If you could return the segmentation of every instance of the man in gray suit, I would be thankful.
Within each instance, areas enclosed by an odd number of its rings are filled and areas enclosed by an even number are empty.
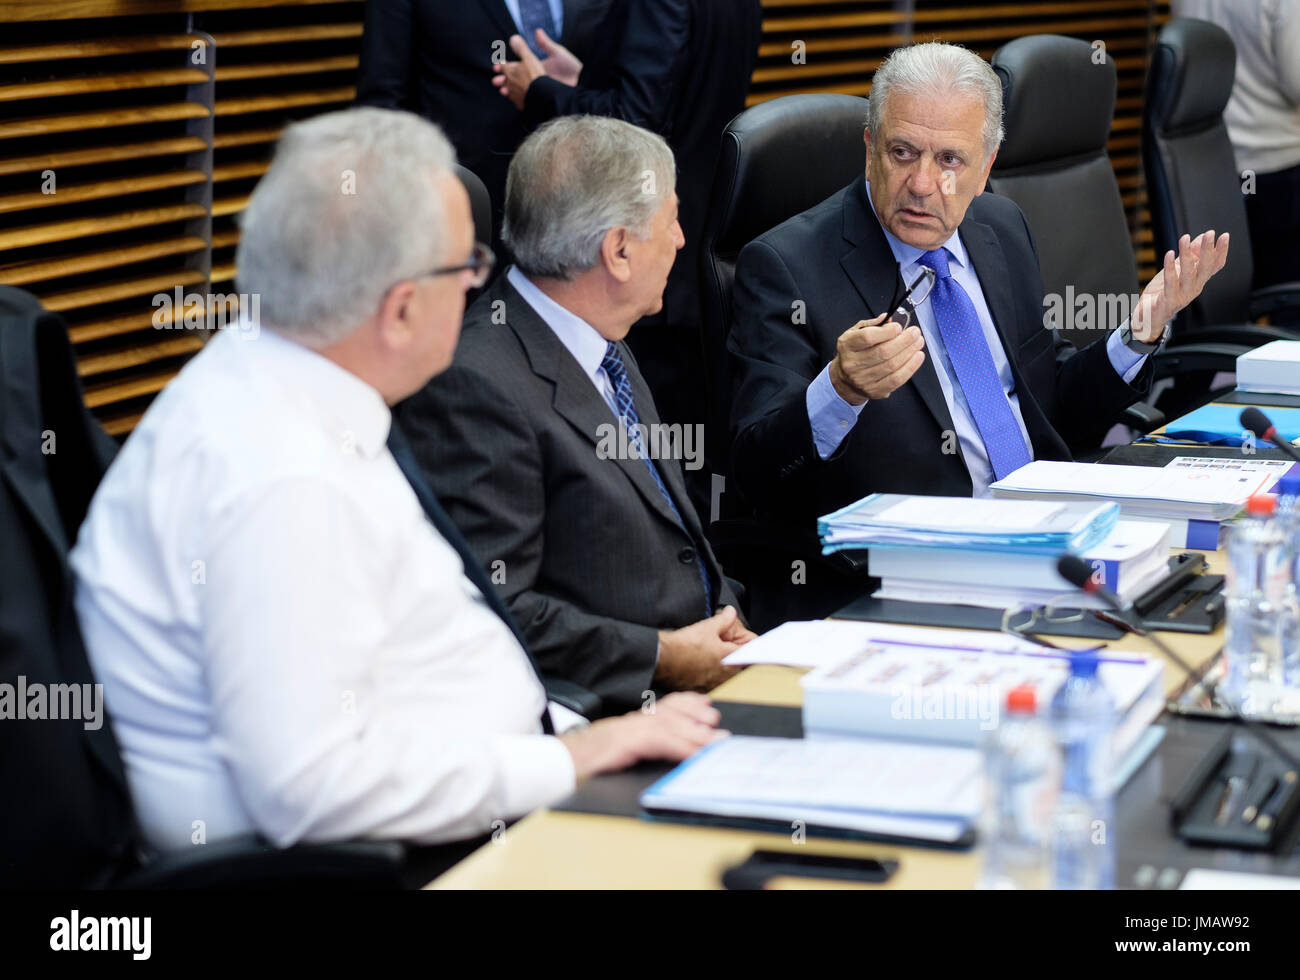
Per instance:
[[[508,172],[504,236],[518,263],[469,309],[453,366],[397,409],[428,480],[515,615],[543,672],[575,682],[601,697],[603,714],[641,705],[651,691],[711,688],[729,675],[720,660],[753,636],[738,617],[733,596],[682,485],[681,457],[691,440],[661,425],[649,390],[623,340],[633,322],[660,309],[667,278],[683,239],[676,215],[675,168],[671,151],[660,137],[619,120],[568,116],[545,125],[522,144]]]

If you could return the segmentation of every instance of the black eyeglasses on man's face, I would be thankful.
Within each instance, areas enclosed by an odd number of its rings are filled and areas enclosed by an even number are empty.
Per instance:
[[[443,267],[432,270],[424,275],[429,276],[438,276],[470,271],[474,273],[469,289],[480,289],[486,282],[495,264],[495,255],[487,244],[477,242],[474,247],[469,261],[462,265]]]

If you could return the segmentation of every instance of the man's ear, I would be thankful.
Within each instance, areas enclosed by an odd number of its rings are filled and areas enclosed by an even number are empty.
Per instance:
[[[620,283],[628,282],[632,275],[630,253],[629,249],[631,236],[625,227],[616,227],[609,230],[602,241],[601,252],[602,261],[608,274]]]
[[[415,290],[415,283],[411,281],[402,281],[395,286],[385,295],[378,312],[379,336],[384,344],[391,349],[398,350],[406,348],[414,335],[411,306]]]

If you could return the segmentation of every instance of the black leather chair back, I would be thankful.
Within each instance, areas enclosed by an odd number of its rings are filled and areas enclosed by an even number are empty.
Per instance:
[[[732,293],[737,255],[752,239],[821,202],[857,178],[865,179],[866,155],[864,137],[867,103],[863,97],[837,94],[805,94],[783,97],[751,107],[734,118],[724,130],[705,229],[700,272],[704,353],[709,406],[706,452],[713,473],[726,473],[730,444],[731,373],[725,344],[733,322]]]
[[[475,231],[476,241],[491,245],[492,241],[492,206],[489,193],[483,181],[471,171],[460,164],[455,164],[455,171],[469,195]]]
[[[1234,42],[1222,28],[1206,21],[1182,18],[1170,21],[1158,34],[1148,77],[1143,118],[1143,156],[1157,259],[1176,247],[1179,236],[1211,230],[1232,236],[1227,265],[1207,283],[1199,298],[1184,310],[1179,326],[1184,333],[1209,325],[1249,321],[1253,261],[1245,205],[1231,143],[1222,116],[1233,86],[1236,54]]]
[[[1055,305],[1064,322],[1053,321],[1065,337],[1081,347],[1099,338],[1129,315],[1128,302],[1111,301],[1109,297],[1131,298],[1139,289],[1130,229],[1107,149],[1117,87],[1115,62],[1083,40],[1051,34],[1020,37],[999,48],[991,62],[1003,85],[1005,138],[990,175],[989,189],[1016,202],[1024,214],[1036,244],[1046,295],[1061,298]],[[1092,295],[1092,306],[1075,305],[1075,298]],[[1090,323],[1080,311],[1091,309]]]

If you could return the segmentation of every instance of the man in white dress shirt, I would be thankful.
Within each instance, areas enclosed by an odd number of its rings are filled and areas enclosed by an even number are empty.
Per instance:
[[[471,580],[458,552],[435,528],[424,499],[390,450],[390,407],[449,365],[457,342],[466,290],[483,281],[490,260],[474,243],[468,198],[452,172],[453,151],[435,127],[412,114],[354,108],[290,127],[246,211],[238,257],[240,292],[259,297],[261,322],[218,334],[155,401],[100,485],[73,555],[77,612],[123,753],[137,816],[148,845],[165,851],[255,830],[276,844],[381,837],[429,844],[471,838],[568,794],[579,779],[648,758],[681,759],[718,736],[716,710],[699,694],[663,698],[653,713],[638,712],[586,726],[552,712],[528,654]]]

